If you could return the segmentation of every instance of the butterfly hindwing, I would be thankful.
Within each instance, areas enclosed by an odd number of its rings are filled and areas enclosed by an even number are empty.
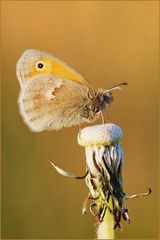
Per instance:
[[[81,110],[86,102],[87,100],[88,88],[82,85],[66,79],[55,77],[49,74],[43,74],[31,78],[33,79],[22,88],[20,93],[19,100],[20,112],[25,122],[29,127],[33,131],[39,132],[44,130],[59,129],[63,127],[68,127],[77,124],[82,121],[80,114]]]

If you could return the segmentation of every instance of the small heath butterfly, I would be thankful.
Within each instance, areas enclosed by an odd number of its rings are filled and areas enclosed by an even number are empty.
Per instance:
[[[20,112],[24,121],[32,131],[39,132],[45,130],[60,129],[64,127],[70,127],[74,125],[79,125],[85,122],[91,123],[101,116],[103,109],[110,105],[113,100],[112,90],[119,89],[122,85],[126,85],[128,83],[121,83],[107,90],[100,89],[96,91],[81,75],[62,61],[48,53],[40,50],[30,49],[23,53],[17,63],[17,75],[21,88],[18,101]]]

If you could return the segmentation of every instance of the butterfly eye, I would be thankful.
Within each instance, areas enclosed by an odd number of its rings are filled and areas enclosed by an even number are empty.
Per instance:
[[[42,61],[38,61],[35,66],[36,70],[39,71],[43,70],[45,66],[45,63]]]

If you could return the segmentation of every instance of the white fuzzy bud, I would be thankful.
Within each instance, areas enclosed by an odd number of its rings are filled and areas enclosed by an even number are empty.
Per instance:
[[[97,146],[108,145],[120,142],[120,141],[122,137],[122,131],[120,127],[115,124],[111,123],[107,123],[109,124],[105,124],[90,126],[83,129],[82,129],[78,135],[78,141],[79,145],[86,147],[91,146]]]

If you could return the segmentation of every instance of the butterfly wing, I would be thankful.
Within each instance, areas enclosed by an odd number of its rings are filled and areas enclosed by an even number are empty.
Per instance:
[[[82,120],[81,112],[83,108],[87,101],[89,101],[88,97],[88,87],[69,80],[54,76],[50,74],[43,74],[32,77],[31,81],[29,81],[25,84],[21,90],[18,101],[20,109],[20,112],[25,122],[32,131],[39,132],[45,130],[59,129],[63,127],[68,127],[79,124]]]
[[[21,86],[22,87],[24,87],[26,83],[32,79],[34,77],[43,74],[50,74],[56,77],[59,77],[64,78],[79,84],[84,85],[90,88],[92,88],[86,80],[76,71],[61,60],[47,52],[35,49],[29,49],[25,51],[24,51],[17,63],[16,73]],[[37,63],[43,63],[43,68],[39,68],[37,67]]]
[[[65,63],[57,58],[46,52],[39,50],[33,49],[29,49],[24,52],[21,56],[17,63],[17,76],[20,83],[21,89],[19,100],[20,112],[25,122],[33,132],[34,131],[40,132],[39,131],[55,129],[59,129],[63,127],[68,127],[74,125],[76,125],[86,120],[80,115],[85,104],[89,101],[88,94],[94,96],[95,93],[93,89],[83,77],[73,69]]]

